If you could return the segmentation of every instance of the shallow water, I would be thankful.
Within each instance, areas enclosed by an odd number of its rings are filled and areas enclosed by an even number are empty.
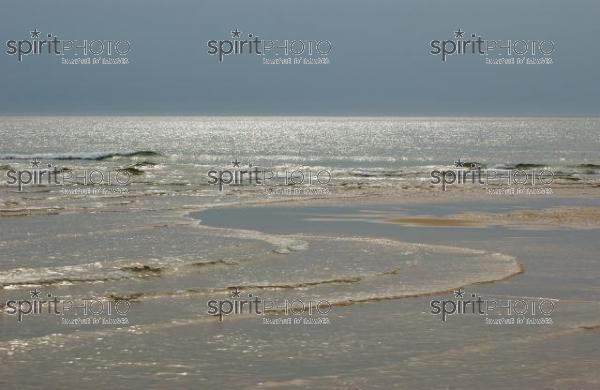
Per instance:
[[[118,212],[90,217],[96,222],[90,236],[99,249],[118,247],[131,264],[147,264],[141,253],[163,260],[154,264],[162,270],[158,274],[123,271],[124,279],[83,282],[73,278],[73,268],[54,268],[53,272],[66,272],[69,283],[6,285],[1,299],[26,298],[32,286],[61,297],[76,297],[138,294],[131,302],[128,327],[106,325],[64,326],[52,315],[27,316],[20,324],[14,316],[2,315],[0,351],[3,355],[2,380],[34,385],[49,381],[49,371],[60,375],[52,380],[63,386],[81,384],[150,387],[166,383],[212,387],[222,385],[244,388],[307,386],[315,388],[407,387],[441,388],[442,379],[456,374],[450,388],[465,388],[486,379],[492,388],[502,388],[511,383],[550,388],[564,383],[591,389],[598,379],[590,370],[598,360],[597,349],[587,347],[598,331],[582,327],[600,324],[598,273],[595,254],[597,230],[556,229],[518,233],[510,229],[495,227],[477,229],[488,233],[484,238],[466,235],[463,229],[405,227],[393,224],[346,222],[343,217],[363,209],[390,214],[399,210],[392,204],[357,204],[346,207],[274,207],[215,209],[198,213],[204,225],[167,213],[145,211],[126,222]],[[455,316],[444,322],[429,312],[431,299],[452,299],[452,293],[426,294],[462,287],[483,297],[542,297],[560,300],[551,325],[512,326],[488,325],[477,315]],[[329,319],[329,324],[276,325],[262,323],[264,316],[246,314],[224,316],[224,320],[207,314],[207,299],[230,300],[232,286],[262,299],[326,300],[345,304],[331,307],[330,313],[314,317]],[[66,222],[54,224],[54,234],[63,230],[46,249],[70,242],[75,252],[60,261],[75,264],[80,244],[73,244],[71,234],[87,235],[82,227]],[[500,279],[515,272],[514,260],[522,264],[526,273],[492,284],[472,284],[479,281]],[[41,243],[21,241],[19,253],[37,253]],[[471,209],[471,204],[458,202],[440,208],[456,212]],[[317,214],[339,215],[330,222],[304,221]],[[103,252],[87,245],[85,253],[102,262]],[[261,223],[284,219],[275,233]],[[23,370],[35,370],[46,374],[21,380]],[[24,232],[29,219],[33,225],[50,224],[33,218],[20,219]],[[402,211],[415,213],[425,206],[402,205]],[[45,217],[76,220],[83,215],[57,215]],[[175,262],[165,262],[160,250],[167,250]],[[290,317],[274,311],[269,318]],[[251,212],[261,212],[261,218],[249,218]],[[403,294],[418,297],[386,300],[380,298],[400,298]],[[513,204],[516,209],[529,206],[525,202]],[[19,241],[18,230],[13,232],[12,240]],[[113,258],[109,249],[104,255]]]

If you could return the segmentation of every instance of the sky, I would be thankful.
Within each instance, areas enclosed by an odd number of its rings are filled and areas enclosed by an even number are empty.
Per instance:
[[[595,116],[600,114],[600,84],[598,68],[600,61],[600,2],[593,0],[508,0],[489,2],[465,0],[252,0],[102,0],[38,0],[16,1],[0,0],[0,68],[3,76],[0,82],[0,114],[73,115],[91,114],[114,115],[145,114],[154,115],[376,115],[423,116]],[[527,65],[523,64],[486,65],[484,55],[452,55],[444,63],[440,55],[431,55],[430,41],[456,39],[455,31],[464,31],[466,37],[473,33],[487,40],[545,40],[553,42],[552,64]],[[60,63],[64,57],[48,54],[24,56],[22,61],[9,53],[8,41],[30,40],[33,29],[66,40],[126,40],[132,44],[126,57],[130,64],[76,65]],[[270,40],[330,41],[333,49],[327,56],[330,64],[262,64],[263,58],[250,54],[225,56],[223,61],[208,52],[207,41],[232,40],[233,30]]]

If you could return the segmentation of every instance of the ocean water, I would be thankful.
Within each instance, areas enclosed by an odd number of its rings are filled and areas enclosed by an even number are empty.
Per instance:
[[[598,303],[597,229],[578,230],[556,225],[551,229],[492,226],[454,228],[405,226],[380,222],[398,215],[449,215],[483,210],[503,213],[552,207],[598,207],[598,199],[531,198],[524,201],[490,198],[487,203],[463,202],[409,205],[377,202],[377,196],[413,190],[439,192],[428,183],[431,169],[452,167],[455,160],[475,161],[488,167],[549,167],[561,173],[561,186],[597,185],[600,168],[600,120],[579,118],[319,118],[5,117],[0,119],[0,252],[0,386],[38,387],[50,381],[63,387],[94,387],[163,388],[170,386],[209,388],[226,385],[232,388],[436,388],[449,373],[448,360],[468,374],[458,379],[456,388],[472,386],[469,375],[489,375],[496,389],[513,383],[501,378],[518,372],[530,386],[558,386],[563,383],[589,389],[599,379],[588,371],[598,361],[597,350],[586,349],[600,322]],[[545,297],[569,301],[556,316],[556,326],[491,329],[474,316],[444,324],[428,313],[430,297],[451,298],[449,292],[461,287],[499,296]],[[327,205],[305,205],[313,196],[267,197],[260,186],[225,186],[223,191],[208,182],[210,169],[239,169],[232,161],[249,168],[331,170],[330,194],[317,198]],[[278,301],[327,302],[328,312],[302,317],[326,323],[277,324],[262,320],[291,318],[280,305],[259,316],[252,313],[213,315],[208,302],[257,298]],[[84,192],[98,186],[86,185],[82,172],[113,172],[127,168],[133,180],[125,192]],[[47,169],[80,175],[70,187],[44,182],[17,187],[8,182],[9,173]],[[66,315],[57,315],[48,308],[18,317],[10,312],[15,303],[56,298],[76,306]],[[83,313],[81,307],[91,299],[102,301],[102,314]],[[127,315],[108,314],[106,303],[127,305]],[[547,376],[540,378],[523,365],[541,357],[533,366],[546,369]],[[127,323],[85,323],[86,318],[127,319]],[[550,355],[564,350],[565,339],[580,353]],[[521,357],[511,360],[511,347],[518,349]],[[545,355],[527,349],[540,346]],[[489,358],[490,351],[504,359]]]
[[[19,165],[35,158],[66,167],[79,164],[118,163],[125,166],[132,160],[159,163],[147,172],[153,180],[163,183],[189,183],[202,184],[206,182],[206,171],[212,167],[232,167],[231,161],[238,159],[242,164],[273,168],[296,167],[326,168],[334,171],[337,182],[357,180],[385,185],[409,178],[417,179],[427,177],[432,168],[452,166],[456,160],[477,162],[487,167],[514,167],[523,164],[547,166],[557,171],[580,175],[598,174],[600,162],[598,155],[600,148],[600,118],[350,118],[328,117],[318,118],[276,117],[4,117],[0,119],[0,131],[3,141],[0,147],[0,165]]]

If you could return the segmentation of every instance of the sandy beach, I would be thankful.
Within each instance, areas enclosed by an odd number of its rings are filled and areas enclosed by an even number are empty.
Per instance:
[[[63,374],[52,382],[67,387],[82,379],[91,386],[148,386],[201,384],[208,388],[225,385],[237,388],[468,388],[485,378],[490,388],[504,388],[513,381],[536,388],[597,388],[600,379],[595,373],[600,357],[594,344],[600,324],[597,253],[596,242],[600,204],[597,197],[556,197],[544,203],[528,197],[505,200],[446,200],[422,195],[419,199],[356,197],[250,203],[205,198],[201,208],[192,197],[147,197],[111,203],[92,210],[53,211],[58,206],[42,206],[31,214],[3,214],[3,247],[17,266],[2,273],[2,300],[27,299],[32,288],[56,297],[96,297],[115,302],[128,301],[127,323],[111,323],[105,310],[101,324],[69,322],[47,313],[24,315],[21,322],[5,311],[1,326],[2,382],[17,381],[34,386],[49,381],[54,369]],[[451,315],[445,322],[432,313],[431,300],[454,300],[458,290],[501,302],[549,299],[556,303],[549,324],[505,324],[489,322],[498,316],[473,314]],[[296,314],[276,305],[261,315],[249,312],[210,316],[208,302],[241,299],[232,295],[233,288],[271,302],[296,300]],[[320,313],[299,309],[298,302],[327,302]],[[38,264],[61,255],[61,263],[40,268]],[[84,250],[87,266],[71,265]],[[30,371],[47,373],[22,379]],[[498,318],[527,317],[504,314]]]

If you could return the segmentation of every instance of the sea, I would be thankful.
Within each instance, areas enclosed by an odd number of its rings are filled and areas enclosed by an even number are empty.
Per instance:
[[[446,216],[465,212],[497,212],[600,205],[594,196],[578,199],[555,196],[451,198],[444,195],[463,188],[456,182],[443,189],[433,181],[432,172],[522,171],[527,179],[545,171],[543,186],[582,194],[598,186],[600,167],[600,118],[474,118],[316,117],[31,117],[0,117],[0,388],[51,385],[55,387],[202,388],[465,388],[486,377],[492,389],[520,385],[588,388],[599,378],[589,369],[598,362],[598,349],[588,348],[600,323],[596,229],[510,227],[504,226],[410,226],[394,223],[394,216]],[[476,315],[457,315],[447,322],[432,314],[432,299],[453,300],[461,289],[478,296],[563,303],[550,325],[493,327]],[[411,193],[416,204],[392,200]],[[459,373],[453,386],[442,380]],[[469,190],[481,185],[471,181]]]

